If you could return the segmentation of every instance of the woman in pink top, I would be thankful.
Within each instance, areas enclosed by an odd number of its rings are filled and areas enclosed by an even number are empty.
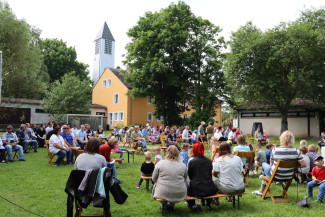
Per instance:
[[[216,137],[212,137],[211,140],[211,144],[210,142],[211,146],[211,150],[212,156],[214,152],[217,147],[219,147],[218,140]],[[216,153],[213,159],[212,158],[212,162],[216,162],[215,161],[219,156],[219,152],[216,152]]]

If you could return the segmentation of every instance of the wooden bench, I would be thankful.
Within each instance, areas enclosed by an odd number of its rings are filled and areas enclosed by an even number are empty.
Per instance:
[[[209,199],[211,199],[223,197],[232,197],[233,204],[233,208],[237,207],[236,206],[236,195],[237,197],[237,205],[239,210],[240,208],[240,199],[238,198],[243,197],[241,196],[247,193],[245,192],[244,192],[240,194],[231,195],[220,193],[219,192],[214,195],[202,198],[199,198],[187,196],[185,199],[186,201],[189,200]],[[162,204],[162,215],[165,216],[166,216],[167,212],[167,201],[161,198],[155,198],[155,200],[161,202]]]
[[[149,191],[149,183],[152,179],[152,177],[142,176],[141,177],[142,179],[146,181],[146,190]]]

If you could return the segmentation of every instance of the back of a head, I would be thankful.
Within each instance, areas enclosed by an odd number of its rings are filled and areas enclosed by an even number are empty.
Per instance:
[[[168,160],[174,161],[178,161],[179,157],[179,152],[175,145],[170,145],[172,146],[169,146],[166,152],[166,154],[165,158]]]
[[[147,151],[144,153],[145,159],[146,160],[150,161],[152,157],[152,153],[148,151]]]
[[[91,154],[99,153],[99,148],[101,144],[100,140],[98,138],[94,137],[89,139],[87,144],[85,148],[85,152]]]
[[[286,131],[282,133],[280,137],[280,142],[282,146],[288,147],[292,147],[295,142],[295,139],[293,134],[289,131]]]
[[[159,152],[160,154],[161,148],[159,146],[155,146],[153,149],[153,151]]]
[[[186,149],[190,146],[188,145],[190,144],[186,143],[184,144],[183,145],[183,149]]]
[[[299,147],[299,152],[300,150],[301,154],[306,154],[308,150],[307,146],[305,145],[303,145]]]
[[[194,157],[203,157],[204,155],[204,146],[202,142],[197,141],[193,146],[193,153]]]
[[[272,143],[268,143],[266,146],[266,147],[268,150],[272,148],[274,145]]]
[[[226,142],[221,142],[219,148],[219,156],[228,155],[226,154],[231,154],[231,150],[230,145]]]
[[[246,140],[244,135],[242,134],[241,134],[237,136],[237,140],[238,144],[244,145],[245,143],[246,145]]]
[[[112,137],[108,142],[108,145],[112,148],[113,148],[115,143],[119,143],[118,142],[115,138],[116,137]]]
[[[194,156],[193,151],[193,149],[189,149],[188,152],[189,157],[193,157]]]
[[[306,145],[305,146],[307,145],[307,141],[305,140],[301,140],[300,142],[300,146]]]
[[[317,151],[317,147],[314,145],[312,144],[308,146],[308,152],[316,152]]]

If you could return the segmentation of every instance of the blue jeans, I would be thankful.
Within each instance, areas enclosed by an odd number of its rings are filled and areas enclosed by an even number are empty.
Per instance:
[[[84,143],[81,141],[77,141],[77,142],[76,146],[81,148],[81,150],[84,150],[85,143]]]
[[[61,149],[60,151],[56,153],[58,156],[58,158],[56,162],[55,161],[55,165],[59,166],[61,161],[65,158],[66,155],[67,157],[67,164],[71,164],[71,161],[72,151],[70,148],[68,152],[65,152],[67,151]]]
[[[116,153],[120,153],[120,157],[118,158],[122,158],[124,153],[123,152],[123,151],[127,151],[128,150],[124,148],[120,148]]]
[[[22,146],[18,145],[14,146],[14,147],[10,145],[5,145],[5,148],[8,154],[8,160],[13,160],[12,151],[12,149],[17,150],[18,150],[19,158],[19,160],[23,160],[24,158],[23,150]]]
[[[264,162],[262,164],[262,171],[263,175],[268,177],[269,179],[271,176],[271,166],[268,164]],[[266,186],[264,179],[262,181],[262,186]]]
[[[116,168],[115,165],[115,161],[114,163],[108,162],[107,163],[107,167],[114,169],[113,170],[113,177],[117,178]]]
[[[320,184],[313,181],[309,181],[307,187],[308,185],[308,192],[307,196],[310,197],[314,196],[313,195],[313,188],[317,186],[319,186],[319,193],[317,199],[319,201],[323,201],[325,193],[325,183],[322,183]]]
[[[138,141],[138,146],[143,147],[143,150],[146,151],[147,151],[147,148],[146,143],[147,145],[146,139],[142,139],[141,141]]]
[[[31,144],[32,144],[34,148],[34,151],[37,151],[37,141],[36,140],[26,141],[27,140],[21,142],[22,146],[24,146],[24,151],[27,151],[30,143]]]
[[[122,139],[120,134],[116,134],[115,137],[117,137],[117,140],[121,141]]]

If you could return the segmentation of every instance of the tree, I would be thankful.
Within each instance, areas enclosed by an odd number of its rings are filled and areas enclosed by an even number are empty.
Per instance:
[[[77,61],[77,55],[76,51],[74,47],[68,47],[65,41],[54,39],[45,39],[42,44],[42,46],[44,57],[44,62],[47,67],[51,82],[60,79],[64,75],[70,72],[74,71],[76,75],[82,80],[87,80],[91,79],[88,76],[89,72],[87,69],[88,65]]]
[[[127,51],[125,63],[130,68],[130,72],[126,76],[126,81],[134,87],[130,92],[132,97],[141,97],[150,96],[154,98],[155,114],[156,117],[163,116],[164,120],[164,124],[172,125],[181,123],[180,113],[185,109],[180,105],[187,94],[186,87],[188,86],[189,74],[186,68],[188,64],[188,59],[187,46],[191,20],[193,15],[188,5],[183,2],[176,4],[172,4],[167,8],[155,13],[147,12],[144,17],[141,17],[136,26],[130,29],[127,34],[132,41],[126,47]]]
[[[131,39],[131,43],[126,46],[127,54],[124,63],[130,67],[131,71],[126,76],[126,81],[131,84],[133,88],[130,93],[132,97],[139,97],[150,96],[154,98],[155,112],[156,117],[164,116],[164,124],[171,125],[177,125],[183,123],[180,114],[189,108],[182,106],[189,100],[195,109],[198,115],[192,115],[190,122],[194,124],[199,123],[203,120],[207,120],[215,115],[216,102],[225,85],[222,70],[221,72],[222,60],[221,49],[224,44],[223,38],[217,38],[220,28],[214,25],[210,22],[194,15],[187,4],[181,1],[177,4],[173,4],[157,13],[147,12],[144,17],[141,17],[136,26],[129,30],[128,35]],[[196,116],[202,119],[200,122],[195,118]]]
[[[15,15],[7,3],[0,2],[0,49],[3,53],[3,81],[2,92],[4,97],[25,98],[41,99],[44,95],[46,84],[42,79],[47,77],[46,69],[43,64],[43,57],[40,50],[40,30],[29,26],[24,20],[19,20]]]
[[[58,119],[62,118],[62,115],[67,114],[88,114],[91,103],[91,82],[86,80],[82,81],[76,76],[74,72],[68,73],[62,76],[60,80],[56,80],[52,85],[50,91],[47,91],[46,96],[43,101],[42,105],[45,111],[54,116]]]
[[[239,102],[248,104],[254,102],[265,104],[274,104],[282,117],[281,124],[281,133],[288,129],[287,115],[292,101],[297,98],[318,100],[324,96],[325,69],[324,61],[325,57],[324,28],[313,22],[298,19],[298,21],[287,23],[282,23],[272,29],[268,30],[264,33],[251,23],[248,23],[236,32],[232,34],[230,45],[231,51],[227,57],[226,67],[227,75],[227,80],[232,91],[232,95]],[[324,11],[322,15],[324,19]]]
[[[192,19],[191,28],[188,46],[189,46],[188,51],[187,51],[190,55],[189,67],[190,79],[191,84],[188,89],[189,97],[191,100],[191,106],[195,108],[195,113],[185,122],[192,127],[196,127],[199,126],[202,120],[209,122],[213,122],[212,118],[216,115],[215,111],[221,98],[225,98],[224,90],[226,85],[222,68],[224,58],[221,50],[225,45],[223,37],[217,37],[221,30],[219,27],[211,23],[211,22],[200,17],[196,17]]]

